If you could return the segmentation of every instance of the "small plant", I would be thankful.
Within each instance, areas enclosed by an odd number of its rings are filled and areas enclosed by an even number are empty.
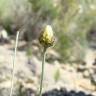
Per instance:
[[[13,94],[13,90],[14,80],[15,68],[15,62],[17,50],[18,41],[19,35],[19,31],[17,31],[16,40],[14,53],[12,66],[12,73],[11,84],[10,95],[8,96],[12,96]]]
[[[60,70],[61,69],[57,68],[54,73],[54,80],[56,84],[59,80],[60,78]]]
[[[42,61],[42,65],[41,78],[40,86],[39,95],[40,96],[42,95],[42,88],[43,80],[44,72],[44,68],[45,62],[46,52],[48,48],[54,45],[54,41],[55,41],[53,33],[53,31],[50,25],[46,25],[44,31],[41,32],[39,39],[40,44],[42,45],[44,49],[43,50],[43,55],[42,59],[43,57]]]

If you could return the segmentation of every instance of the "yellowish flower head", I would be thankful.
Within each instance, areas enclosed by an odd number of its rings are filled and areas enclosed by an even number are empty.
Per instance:
[[[41,32],[39,39],[39,41],[41,44],[42,45],[45,47],[48,47],[53,46],[54,42],[54,36],[52,28],[50,25],[46,25],[43,31],[44,32]]]
[[[46,38],[50,38],[49,39],[53,37],[53,31],[51,26],[49,25],[48,24],[45,28],[45,32],[44,32],[46,36],[49,36]]]

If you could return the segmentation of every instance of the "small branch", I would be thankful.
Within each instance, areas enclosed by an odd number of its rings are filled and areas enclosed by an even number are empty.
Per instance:
[[[8,96],[12,96],[13,94],[13,90],[14,80],[15,68],[15,62],[17,50],[18,41],[19,35],[19,31],[17,31],[16,40],[14,53],[12,66],[12,73],[11,84],[10,95]]]

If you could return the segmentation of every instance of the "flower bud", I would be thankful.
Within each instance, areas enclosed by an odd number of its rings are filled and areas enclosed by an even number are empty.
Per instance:
[[[55,39],[54,41],[54,36],[52,28],[50,25],[46,25],[44,31],[41,32],[39,39],[40,44],[45,47],[49,47],[53,46]]]

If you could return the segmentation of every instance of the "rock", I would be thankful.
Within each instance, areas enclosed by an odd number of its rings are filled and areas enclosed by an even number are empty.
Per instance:
[[[9,38],[6,30],[2,29],[0,32],[0,41],[3,43],[9,43]]]
[[[88,70],[87,70],[83,72],[83,77],[85,78],[89,78],[90,76],[90,74]]]
[[[92,74],[90,74],[90,79],[91,83],[95,86],[95,91],[96,89],[96,73]]]
[[[47,59],[46,57],[47,61],[53,61],[58,60],[59,61],[61,57],[60,58],[60,54],[55,51],[51,49],[49,51],[48,49]]]
[[[90,49],[86,49],[86,54],[84,60],[86,63],[86,67],[88,68],[92,67],[92,65],[94,62],[96,56],[96,52],[95,51]]]
[[[94,66],[96,66],[96,57],[93,63]]]
[[[77,68],[77,72],[84,72],[86,70],[86,66],[84,65],[79,64]]]
[[[64,88],[59,89],[61,90],[54,89],[50,91],[43,93],[42,96],[94,96],[91,94],[87,94],[82,91],[77,92],[74,90],[68,91]]]

